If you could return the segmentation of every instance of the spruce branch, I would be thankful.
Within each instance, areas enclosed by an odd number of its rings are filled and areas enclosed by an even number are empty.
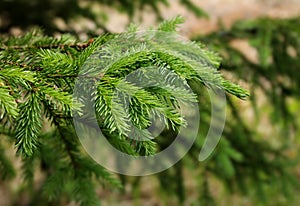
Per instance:
[[[33,180],[34,160],[41,159],[41,165],[47,176],[43,186],[43,193],[49,195],[49,199],[58,199],[64,192],[69,191],[71,198],[82,204],[96,204],[98,200],[96,195],[94,177],[101,182],[107,182],[119,187],[119,182],[109,174],[106,170],[84,155],[81,149],[75,129],[73,119],[75,113],[82,118],[78,120],[87,127],[87,134],[96,128],[100,128],[108,142],[121,152],[134,156],[150,156],[155,154],[162,145],[155,140],[153,136],[147,129],[151,124],[151,117],[158,117],[170,134],[166,141],[171,141],[173,134],[177,133],[180,127],[184,127],[188,124],[184,116],[179,112],[181,104],[197,103],[198,96],[189,90],[191,80],[197,82],[197,87],[205,86],[210,87],[215,86],[231,93],[240,98],[245,98],[249,94],[237,85],[225,80],[217,68],[220,63],[220,57],[197,43],[183,41],[177,38],[176,31],[177,25],[183,21],[180,16],[160,24],[158,31],[148,30],[142,34],[129,32],[114,35],[110,34],[102,35],[82,44],[68,35],[57,39],[43,35],[40,31],[30,32],[23,37],[15,38],[1,38],[0,53],[0,117],[4,119],[9,118],[11,127],[14,132],[17,151],[31,160],[25,167],[28,174],[28,179]],[[94,108],[96,119],[93,123],[88,113],[81,112],[90,106]],[[75,100],[74,96],[76,85],[85,92]],[[4,133],[6,126],[2,129],[0,133]],[[86,100],[90,100],[89,104],[84,104]],[[130,78],[130,74],[134,74],[134,78]],[[62,185],[70,183],[69,187]],[[54,188],[57,183],[60,187]]]

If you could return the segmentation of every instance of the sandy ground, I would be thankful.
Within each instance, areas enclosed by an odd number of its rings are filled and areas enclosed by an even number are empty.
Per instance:
[[[220,21],[227,27],[237,20],[244,19],[253,19],[260,16],[265,16],[277,18],[288,18],[294,16],[300,15],[300,0],[208,0],[193,0],[194,3],[202,8],[211,16],[207,19],[203,18],[198,18],[189,11],[180,5],[178,0],[170,0],[170,7],[161,6],[163,18],[171,18],[177,15],[181,15],[185,17],[186,21],[181,28],[181,33],[186,36],[190,36],[194,34],[204,34],[216,30]],[[120,32],[124,30],[128,21],[127,17],[113,12],[110,16],[110,19],[107,25],[110,30],[116,32]],[[143,23],[140,23],[142,28],[146,28],[154,24],[155,24],[155,16],[149,11],[142,14]],[[138,21],[139,17],[135,20]]]

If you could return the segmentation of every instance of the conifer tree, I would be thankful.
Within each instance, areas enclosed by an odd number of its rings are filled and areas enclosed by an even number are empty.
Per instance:
[[[186,123],[177,111],[179,101],[195,99],[182,85],[182,81],[193,89],[201,112],[200,130],[195,143],[185,157],[174,166],[165,171],[155,175],[161,186],[158,194],[166,205],[176,197],[179,205],[191,204],[189,189],[184,182],[191,178],[196,184],[197,189],[196,199],[192,200],[194,205],[215,205],[224,204],[224,199],[238,199],[260,205],[298,205],[300,188],[297,167],[299,161],[298,146],[293,139],[298,136],[299,80],[298,70],[299,64],[299,18],[277,20],[266,18],[249,21],[241,21],[229,29],[223,28],[211,34],[195,38],[196,42],[187,42],[176,38],[176,26],[183,22],[180,17],[161,23],[156,32],[150,29],[149,34],[161,34],[165,32],[171,36],[162,36],[157,39],[166,41],[154,42],[142,40],[142,45],[127,41],[123,50],[124,44],[112,45],[107,43],[126,38],[136,40],[141,37],[137,28],[131,25],[124,34],[105,34],[90,39],[85,42],[79,42],[74,30],[60,30],[52,21],[58,17],[68,23],[73,18],[83,17],[91,20],[104,31],[110,33],[105,26],[106,13],[93,13],[92,7],[96,5],[108,5],[129,15],[129,19],[133,19],[142,10],[150,6],[160,19],[162,14],[158,6],[173,3],[163,0],[135,0],[91,1],[83,4],[78,1],[37,1],[12,0],[0,2],[0,21],[4,19],[0,26],[0,32],[5,33],[14,26],[26,29],[36,24],[46,30],[35,29],[20,37],[0,35],[0,183],[13,182],[16,176],[22,176],[23,180],[11,203],[18,206],[26,198],[28,205],[63,205],[70,202],[75,202],[82,205],[100,205],[101,199],[97,193],[98,186],[121,189],[129,183],[138,195],[141,177],[118,176],[108,171],[92,159],[86,152],[82,146],[73,122],[74,114],[84,117],[85,106],[78,101],[74,101],[74,90],[78,77],[83,77],[85,69],[91,72],[89,65],[94,54],[108,45],[112,46],[107,54],[118,56],[104,73],[96,68],[94,76],[97,83],[93,95],[82,96],[93,99],[99,126],[111,144],[120,151],[134,156],[153,155],[170,145],[179,129]],[[227,116],[226,125],[220,141],[212,155],[205,161],[199,162],[198,157],[211,121],[211,109],[207,89],[217,88],[224,89],[227,93]],[[152,69],[150,73],[168,86],[176,95],[168,90],[153,88],[145,89],[121,80],[131,72],[141,71],[142,67]],[[149,111],[154,109],[163,118],[162,124],[168,128],[162,132],[159,139],[155,139],[148,133],[139,133],[138,136],[148,141],[134,142],[128,133],[130,126],[128,119],[139,129],[147,128],[150,124]],[[224,79],[220,73],[226,73],[234,81],[241,81],[248,86],[251,94],[250,99],[254,113],[254,119],[247,117],[240,108],[244,104],[235,97],[243,99],[249,95],[246,91]],[[130,96],[134,93],[138,95],[128,110],[122,110],[121,104],[111,104],[113,91],[117,86],[122,96]],[[250,60],[246,54],[232,47],[232,41],[241,39],[248,42],[258,53],[257,63]],[[208,15],[189,1],[179,1],[199,16]],[[258,129],[266,118],[270,120],[271,133],[267,135]],[[166,70],[173,71],[183,79],[174,87],[176,80],[173,75],[167,77],[163,74]],[[50,35],[57,31],[70,34],[55,38]],[[102,67],[110,61],[97,59],[96,64]],[[221,190],[223,184],[226,196],[215,192],[216,188]],[[21,171],[15,164],[16,160],[21,160]],[[12,149],[16,153],[14,160],[10,154]],[[94,35],[95,31],[85,31],[90,35]],[[210,51],[198,41],[205,43]],[[262,105],[261,98],[267,102]],[[217,51],[220,55],[211,51]]]

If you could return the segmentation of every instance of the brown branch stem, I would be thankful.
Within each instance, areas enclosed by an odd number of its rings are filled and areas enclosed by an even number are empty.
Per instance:
[[[64,49],[66,47],[76,48],[78,50],[82,50],[88,47],[94,40],[92,37],[87,43],[79,43],[69,44],[45,45],[36,46],[34,45],[15,45],[9,46],[3,45],[0,47],[0,51],[13,49],[14,50],[35,49],[33,48],[44,49],[52,49],[57,48]]]

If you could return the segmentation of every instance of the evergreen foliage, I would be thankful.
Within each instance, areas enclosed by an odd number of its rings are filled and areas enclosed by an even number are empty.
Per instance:
[[[99,124],[108,140],[119,150],[134,155],[150,155],[155,153],[157,149],[165,147],[172,139],[172,133],[185,124],[185,120],[178,112],[178,101],[187,101],[193,97],[185,91],[179,83],[176,88],[170,82],[174,81],[173,75],[164,76],[165,70],[171,70],[179,76],[185,84],[190,84],[197,91],[204,85],[209,88],[213,86],[220,88],[240,98],[246,98],[249,94],[238,86],[224,79],[215,67],[219,64],[219,57],[195,42],[190,43],[181,41],[175,38],[176,25],[182,22],[182,18],[178,17],[163,23],[158,27],[161,32],[165,32],[171,40],[166,43],[146,41],[141,44],[134,45],[124,52],[120,49],[122,45],[110,45],[104,53],[114,51],[115,58],[105,70],[90,70],[86,71],[84,65],[97,63],[99,65],[107,63],[104,55],[94,63],[92,54],[98,51],[99,46],[103,45],[110,40],[125,36],[129,40],[136,40],[133,33],[128,33],[112,35],[103,35],[84,43],[79,43],[71,36],[64,35],[58,39],[44,35],[40,30],[32,31],[21,37],[1,37],[0,66],[0,114],[1,120],[0,135],[2,136],[1,147],[14,141],[18,156],[23,160],[22,172],[27,188],[32,194],[30,204],[37,205],[41,202],[52,204],[60,204],[64,201],[75,201],[83,205],[95,205],[99,203],[96,190],[97,182],[108,183],[114,187],[122,187],[118,179],[88,157],[84,152],[75,133],[72,116],[74,112],[84,116],[81,112],[83,106],[72,98],[75,81],[78,76],[83,77],[89,72],[93,72],[96,81],[96,92],[88,94],[95,100],[95,109]],[[160,115],[168,129],[163,135],[165,140],[161,142],[155,142],[149,134],[136,132],[137,137],[148,141],[134,142],[129,137],[130,126],[128,120],[132,121],[138,128],[144,128],[149,126],[151,110]],[[145,69],[155,68],[150,72],[166,84],[164,89],[158,89],[154,87],[145,89],[122,80],[125,75],[140,68]],[[118,82],[118,94],[125,97],[134,94],[134,98],[130,102],[129,113],[116,102],[112,102],[113,92]],[[11,178],[15,172],[7,157],[0,155],[1,178]],[[231,159],[239,161],[241,157],[233,150],[228,149],[223,157],[230,166]],[[38,188],[33,187],[37,168],[41,171],[45,178]],[[177,165],[177,172],[182,173],[182,167]],[[232,171],[228,171],[226,177],[232,177]],[[198,91],[198,98],[204,98]],[[183,202],[184,195],[180,198]],[[180,190],[182,185],[176,188]]]
[[[185,158],[169,169],[156,175],[160,184],[159,196],[166,205],[176,199],[179,205],[220,205],[237,203],[255,205],[299,205],[299,200],[298,143],[295,137],[299,135],[299,85],[300,79],[298,74],[300,46],[299,18],[277,20],[265,18],[252,21],[241,21],[228,30],[224,28],[211,34],[197,37],[205,46],[197,42],[189,43],[176,39],[176,27],[184,21],[178,17],[162,23],[157,27],[159,31],[168,33],[170,41],[160,42],[145,41],[138,46],[134,44],[126,53],[120,51],[125,44],[114,45],[106,52],[117,55],[113,63],[104,71],[95,70],[95,74],[102,78],[97,79],[97,87],[91,95],[94,100],[99,125],[110,143],[123,152],[133,155],[151,155],[167,147],[173,140],[178,128],[186,123],[184,118],[177,113],[178,101],[192,102],[196,96],[186,91],[180,80],[174,88],[175,77],[162,75],[168,69],[181,77],[184,83],[190,85],[197,96],[201,117],[199,134],[195,143]],[[74,130],[72,110],[81,116],[84,106],[73,100],[74,85],[77,77],[92,72],[84,69],[90,61],[92,54],[112,39],[125,38],[136,40],[136,36],[131,35],[139,29],[132,24],[124,34],[106,34],[82,43],[77,41],[75,32],[70,28],[61,31],[54,22],[58,17],[68,24],[73,19],[82,17],[93,21],[97,27],[107,32],[106,21],[109,15],[103,10],[95,14],[93,8],[104,5],[128,14],[130,20],[149,8],[161,18],[160,4],[167,6],[173,2],[164,0],[133,0],[61,1],[51,0],[39,1],[11,0],[0,2],[0,33],[5,33],[15,26],[25,29],[38,25],[45,29],[45,33],[38,29],[27,33],[21,37],[0,36],[0,183],[4,185],[20,175],[24,178],[22,183],[14,192],[13,205],[63,205],[74,201],[82,205],[99,205],[98,187],[122,188],[130,183],[133,188],[134,196],[139,198],[139,187],[142,177],[115,176],[93,161],[84,151],[79,142]],[[210,100],[205,88],[220,87],[226,90],[228,106],[226,126],[222,138],[212,156],[208,160],[199,163],[198,158],[211,118]],[[145,89],[126,81],[121,81],[125,75],[136,70],[145,71],[146,66],[150,71],[149,81],[154,77],[165,84],[164,89],[154,87]],[[243,114],[243,104],[229,93],[243,99],[249,94],[224,78],[216,68],[220,68],[222,72],[248,86],[251,94],[250,99],[253,110],[254,118]],[[151,134],[138,130],[128,132],[132,129],[129,119],[139,129],[147,128],[151,122],[149,116],[153,111],[162,118],[162,122],[167,128],[154,140]],[[232,42],[237,40],[246,42],[257,51],[257,60],[248,59],[248,51],[241,51],[232,46]],[[125,111],[118,102],[110,103],[117,84],[118,94],[124,98],[135,95],[130,101],[130,107]],[[202,10],[187,0],[179,1],[198,16],[207,16]],[[57,31],[71,33],[55,39],[44,34],[52,34]],[[193,192],[186,183],[191,180],[196,184],[196,196]],[[97,65],[106,65],[111,56],[106,59],[103,55],[103,61],[96,60]],[[15,148],[16,159],[11,158],[11,148]],[[213,50],[218,51],[220,55],[206,49],[206,45]],[[16,160],[21,160],[21,168],[15,165]],[[147,140],[142,142],[135,142],[137,138]],[[224,184],[225,196],[222,192],[223,187],[220,183]],[[85,31],[89,35],[96,31]],[[264,120],[270,120],[269,126]],[[25,198],[30,202],[24,203]],[[128,138],[131,134],[134,138]]]

